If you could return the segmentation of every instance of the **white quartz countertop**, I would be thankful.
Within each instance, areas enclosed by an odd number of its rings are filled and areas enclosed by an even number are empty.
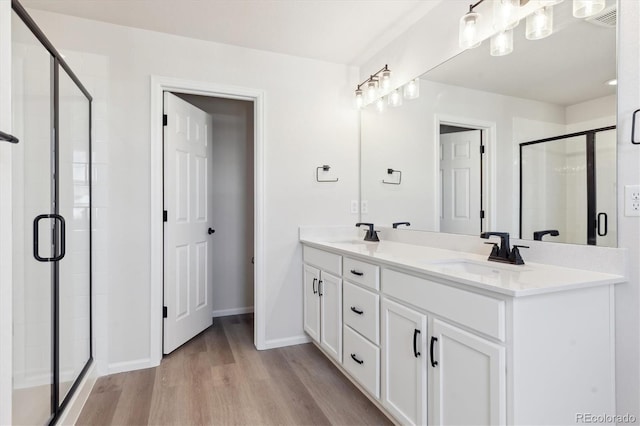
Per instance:
[[[513,265],[487,261],[487,256],[469,253],[390,241],[366,242],[361,240],[323,241],[319,239],[301,239],[302,244],[365,261],[402,269],[475,287],[511,296],[526,296],[603,285],[620,283],[626,281],[623,276],[528,262],[524,265]]]

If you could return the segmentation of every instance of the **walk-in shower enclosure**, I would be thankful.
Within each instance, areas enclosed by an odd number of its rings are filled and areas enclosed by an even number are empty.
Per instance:
[[[12,181],[14,185],[13,198],[14,283],[13,294],[13,424],[50,424],[56,421],[92,362],[91,303],[91,96],[60,55],[17,1],[12,1],[12,132],[19,140],[15,152]]]

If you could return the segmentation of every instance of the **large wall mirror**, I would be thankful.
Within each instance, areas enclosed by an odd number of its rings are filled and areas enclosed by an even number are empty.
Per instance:
[[[554,6],[554,32],[541,40],[526,40],[524,19],[514,30],[514,50],[507,56],[490,56],[488,39],[478,48],[467,50],[419,77],[419,97],[379,112],[373,105],[363,108],[361,116],[361,181],[362,221],[388,226],[395,222],[411,222],[410,229],[476,235],[483,231],[507,231],[518,238],[616,247],[616,85],[616,38],[615,1],[607,2],[608,15],[592,19],[577,19],[572,16],[572,1],[565,1]]]

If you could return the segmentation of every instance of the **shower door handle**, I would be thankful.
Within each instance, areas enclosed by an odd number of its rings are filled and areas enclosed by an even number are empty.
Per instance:
[[[606,213],[602,212],[599,212],[597,216],[597,221],[596,225],[597,231],[597,235],[602,237],[607,235],[608,231],[608,217]],[[605,224],[604,225],[604,230],[605,231],[601,232],[601,223]],[[601,219],[602,218],[605,220],[601,221]]]
[[[64,258],[66,249],[66,231],[65,220],[61,215],[55,214],[43,214],[35,217],[33,224],[33,254],[35,259],[41,262],[53,262],[58,261]],[[39,254],[39,222],[43,219],[54,219],[60,223],[60,245],[55,247],[54,248],[54,256],[50,257],[41,257]]]

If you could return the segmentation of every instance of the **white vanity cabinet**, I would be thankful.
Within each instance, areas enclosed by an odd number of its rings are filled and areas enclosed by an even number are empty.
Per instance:
[[[505,378],[506,370],[505,347],[434,318],[429,341],[429,364],[432,368],[431,378],[432,408],[431,406],[432,424],[443,425],[467,425],[471,424],[492,425],[505,425],[505,390]]]
[[[380,399],[380,297],[378,292],[379,286],[379,267],[351,258],[343,257],[343,277],[344,281],[343,294],[344,344],[343,365],[346,371],[368,392],[376,399]]]
[[[304,264],[304,329],[312,339],[319,343],[324,350],[339,362],[342,362],[342,282],[341,276],[342,256],[308,247],[304,247],[303,252]]]
[[[497,284],[474,283],[462,276],[441,274],[437,261],[431,269],[417,267],[410,256],[406,265],[400,262],[400,256],[387,260],[394,244],[387,243],[379,258],[361,251],[352,255],[349,249],[323,250],[305,246],[305,329],[335,360],[344,359],[340,367],[387,414],[402,425],[451,425],[464,424],[489,425],[574,424],[579,413],[615,413],[614,353],[614,285],[624,277],[536,265],[520,269],[506,268]],[[330,287],[341,294],[332,296],[334,302],[323,310],[315,291]],[[325,328],[332,330],[332,338],[322,338]],[[317,287],[328,278],[335,284]],[[398,253],[407,253],[407,246],[398,246]]]
[[[427,379],[426,349],[425,342],[427,318],[424,314],[400,304],[383,298],[382,305],[382,404],[402,425],[418,425],[427,423],[427,406],[426,401]]]

